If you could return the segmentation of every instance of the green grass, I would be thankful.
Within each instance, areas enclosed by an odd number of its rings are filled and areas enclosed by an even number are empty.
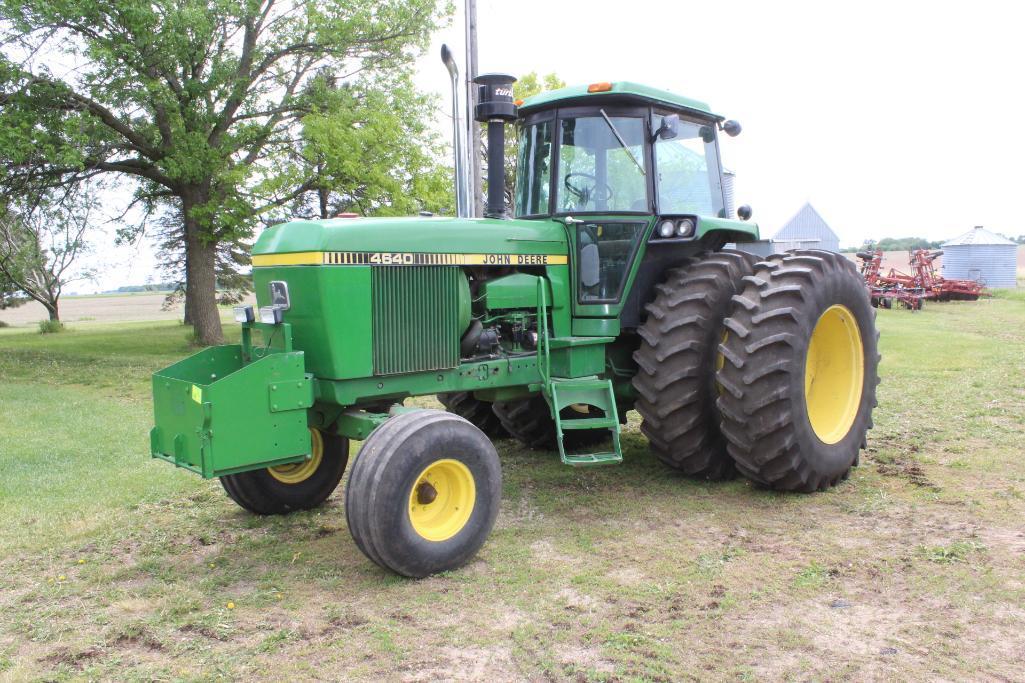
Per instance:
[[[1025,627],[1025,457],[1025,296],[1017,291],[977,303],[928,304],[924,312],[880,311],[883,383],[868,450],[849,481],[823,495],[782,495],[757,489],[741,480],[718,484],[689,481],[668,472],[648,455],[634,416],[623,438],[626,459],[621,467],[586,470],[564,468],[553,454],[526,451],[510,441],[498,442],[504,473],[502,515],[480,556],[464,569],[420,581],[402,580],[375,567],[358,552],[348,535],[342,502],[344,485],[322,509],[278,518],[247,516],[228,500],[218,485],[148,458],[149,373],[191,352],[185,328],[175,323],[72,326],[61,334],[3,330],[0,347],[0,679],[175,679],[522,680],[1015,679],[1024,668],[1019,636]]]

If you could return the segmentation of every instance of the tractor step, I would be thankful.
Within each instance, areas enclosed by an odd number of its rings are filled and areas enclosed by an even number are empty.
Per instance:
[[[562,463],[573,466],[591,466],[621,463],[622,459],[620,440],[620,428],[615,397],[611,381],[594,376],[571,378],[551,377],[550,348],[560,346],[565,342],[549,337],[547,310],[550,293],[544,278],[538,278],[538,298],[537,317],[539,322],[538,367],[543,383],[541,392],[549,406],[555,423],[558,449]],[[580,430],[585,429],[607,429],[610,433],[614,447],[613,452],[603,452],[587,454],[567,454],[564,442],[564,430]],[[563,421],[559,415],[564,408],[578,404],[593,407],[604,412],[601,418],[584,418]]]
[[[557,442],[561,460],[565,464],[573,466],[592,466],[622,463],[622,455],[620,443],[620,427],[615,398],[611,381],[594,377],[586,378],[551,378],[544,395],[550,406],[556,426]],[[566,454],[564,439],[564,432],[586,429],[604,429],[610,432],[614,450],[610,452],[575,454]],[[562,420],[560,414],[563,409],[575,405],[583,405],[603,411],[602,417],[593,417]]]
[[[564,455],[562,459],[565,464],[578,467],[607,465],[612,464],[618,464],[622,462],[622,457],[620,453],[614,452],[606,453],[582,454],[574,454]]]
[[[599,418],[581,418],[562,421],[562,430],[604,429],[612,429],[618,427],[618,421],[604,417]]]

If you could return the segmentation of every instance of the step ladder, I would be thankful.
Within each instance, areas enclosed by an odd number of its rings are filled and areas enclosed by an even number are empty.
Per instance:
[[[538,322],[539,328],[538,351],[538,365],[542,380],[542,393],[549,407],[556,426],[557,443],[562,463],[573,466],[592,466],[622,463],[623,458],[620,441],[620,426],[613,386],[610,380],[594,376],[570,378],[552,377],[550,373],[550,347],[547,320],[548,294],[546,279],[538,278]],[[583,453],[567,454],[564,441],[565,432],[585,429],[604,429],[610,432],[613,448],[612,452]],[[578,405],[587,406],[589,411],[597,408],[604,414],[600,417],[587,417],[564,419],[560,415],[565,408]]]
[[[622,463],[620,439],[620,425],[611,380],[595,378],[552,378],[548,385],[548,390],[544,395],[551,409],[556,426],[557,442],[561,460],[565,464],[575,466],[589,466]],[[567,454],[563,438],[566,430],[603,429],[610,431],[614,451],[582,454]],[[561,413],[563,409],[577,405],[585,405],[589,408],[599,408],[604,416],[563,419]]]

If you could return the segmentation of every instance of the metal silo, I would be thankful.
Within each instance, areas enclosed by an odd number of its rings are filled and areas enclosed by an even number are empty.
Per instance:
[[[1018,245],[1008,239],[977,226],[972,230],[943,244],[942,273],[943,278],[979,280],[991,288],[1016,287],[1017,253]]]

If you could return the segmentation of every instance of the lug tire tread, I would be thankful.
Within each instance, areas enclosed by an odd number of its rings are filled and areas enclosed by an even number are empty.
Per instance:
[[[717,347],[723,333],[723,322],[732,307],[731,298],[740,291],[742,278],[753,273],[754,256],[741,251],[723,250],[689,258],[667,272],[665,280],[656,287],[656,297],[646,308],[649,315],[638,331],[641,342],[633,357],[639,368],[632,381],[639,396],[635,406],[643,420],[640,431],[648,438],[652,452],[665,464],[690,476],[715,480],[734,476],[735,470],[726,446],[726,440],[719,430],[719,417],[715,404],[714,364]]]
[[[875,316],[867,290],[853,262],[838,253],[808,249],[773,255],[755,264],[755,274],[744,279],[742,292],[733,297],[733,308],[725,325],[731,332],[719,349],[725,361],[716,378],[722,388],[717,403],[728,451],[740,473],[760,485],[777,490],[805,492],[823,491],[847,479],[867,441],[866,434],[872,425],[871,410],[875,407],[879,360]],[[812,331],[822,312],[834,303],[844,304],[854,315],[861,333],[865,362],[862,396],[854,422],[846,436],[835,444],[825,444],[815,436],[808,419],[804,393],[804,363]]]
[[[503,427],[501,421],[492,408],[492,404],[475,398],[471,392],[450,392],[436,395],[438,399],[448,412],[458,415],[473,424],[491,439],[507,438],[509,435]]]

